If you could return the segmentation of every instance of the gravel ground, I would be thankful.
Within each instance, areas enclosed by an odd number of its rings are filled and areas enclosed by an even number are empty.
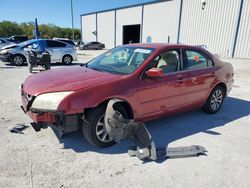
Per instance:
[[[10,133],[9,129],[19,123],[29,125],[30,119],[20,110],[20,85],[29,74],[26,66],[18,67],[6,65],[0,61],[0,106],[0,188],[25,187],[114,187],[144,187],[213,187],[250,187],[250,158],[250,98],[249,94],[250,90],[250,60],[226,59],[226,61],[232,62],[235,70],[235,82],[234,87],[219,113],[212,115],[204,114],[200,109],[170,117],[148,122],[147,126],[154,139],[157,146],[162,147],[168,146],[173,147],[193,145],[203,145],[208,151],[207,156],[189,158],[171,159],[161,162],[150,162],[144,163],[136,158],[130,158],[126,152],[132,142],[126,141],[109,148],[101,149],[90,146],[85,140],[81,132],[71,133],[59,140],[51,128],[36,133],[30,126],[21,134]],[[94,51],[81,51],[79,57],[80,62],[84,62],[93,57],[100,52]],[[51,68],[62,67],[58,65]],[[76,62],[74,65],[80,64]]]

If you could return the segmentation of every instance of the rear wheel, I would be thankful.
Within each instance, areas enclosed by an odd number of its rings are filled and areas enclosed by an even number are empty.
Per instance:
[[[84,135],[87,141],[91,144],[95,146],[102,147],[107,147],[111,146],[115,144],[115,141],[110,138],[106,131],[104,123],[105,112],[106,110],[106,106],[100,106],[96,108],[89,111],[86,116],[88,123],[84,123],[82,129]],[[115,110],[119,112],[124,118],[128,118],[128,115],[125,109],[122,105],[117,104],[115,107]]]
[[[216,113],[217,112],[218,112],[222,105],[225,97],[225,91],[223,87],[221,86],[216,86],[213,90],[209,96],[207,101],[205,105],[204,105],[202,109],[206,112],[212,114]]]
[[[71,56],[69,55],[65,55],[62,60],[62,64],[63,63],[66,65],[70,65],[71,64],[73,60]]]

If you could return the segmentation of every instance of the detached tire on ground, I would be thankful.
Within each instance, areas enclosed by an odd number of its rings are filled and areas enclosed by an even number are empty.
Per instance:
[[[104,117],[106,109],[106,106],[102,105],[91,110],[86,114],[86,118],[88,123],[83,123],[82,130],[84,135],[86,139],[91,145],[95,146],[102,147],[102,148],[111,146],[115,144],[116,142],[111,139],[107,133],[105,129],[104,122]],[[115,110],[119,112],[124,118],[128,118],[128,114],[124,107],[122,105],[118,104],[115,106]]]
[[[66,65],[70,65],[72,63],[73,59],[70,55],[65,55],[64,57],[63,55],[62,62],[62,63]]]
[[[226,92],[224,88],[223,87],[219,85],[220,86],[216,86],[210,94],[205,105],[202,107],[203,111],[207,112],[205,113],[213,114],[218,112],[222,105],[225,97]]]

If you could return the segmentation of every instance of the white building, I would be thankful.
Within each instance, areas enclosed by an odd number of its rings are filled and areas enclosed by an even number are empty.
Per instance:
[[[160,1],[107,10],[91,13],[81,15],[81,29],[83,41],[99,41],[105,43],[106,48],[112,48],[119,45],[126,44],[130,42],[138,42],[149,43],[153,42],[168,43],[181,43],[195,45],[206,45],[211,52],[218,54],[223,57],[250,58],[250,0],[170,0],[166,1]]]

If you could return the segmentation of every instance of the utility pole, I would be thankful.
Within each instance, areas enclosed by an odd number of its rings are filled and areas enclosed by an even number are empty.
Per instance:
[[[74,40],[74,25],[73,12],[73,4],[72,0],[71,1],[71,14],[72,24],[72,28],[73,42]]]

